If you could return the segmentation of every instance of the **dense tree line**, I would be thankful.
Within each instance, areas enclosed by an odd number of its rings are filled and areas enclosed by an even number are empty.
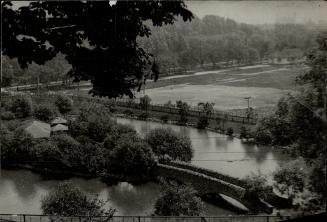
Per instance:
[[[195,18],[189,22],[185,22],[180,18],[172,25],[166,25],[158,27],[154,26],[149,22],[145,24],[150,28],[152,35],[148,37],[138,37],[138,44],[147,52],[153,55],[154,60],[159,68],[160,75],[165,75],[170,72],[183,72],[183,71],[208,64],[212,66],[218,66],[222,64],[241,63],[250,63],[262,61],[263,59],[279,57],[299,57],[304,56],[306,51],[315,45],[315,38],[317,31],[303,24],[280,24],[260,26],[238,23],[230,19],[223,18],[218,16],[208,15],[201,19]],[[30,83],[46,83],[51,81],[66,80],[66,74],[72,74],[70,71],[72,67],[66,59],[65,54],[59,53],[56,57],[42,65],[38,65],[34,62],[26,69],[21,69],[17,60],[4,57],[3,80],[5,86],[15,83],[23,84]],[[145,68],[151,73],[150,67]]]
[[[162,72],[167,72],[167,68],[175,68],[188,69],[207,64],[216,65],[223,63],[251,63],[260,61],[264,59],[278,57],[282,56],[287,57],[296,57],[303,56],[305,51],[314,45],[314,38],[316,31],[311,29],[303,24],[281,24],[260,26],[238,23],[233,20],[211,15],[208,15],[201,19],[195,18],[189,22],[183,22],[179,20],[172,26],[152,27],[152,36],[149,38],[142,38],[139,40],[142,45],[154,55],[158,62]]]

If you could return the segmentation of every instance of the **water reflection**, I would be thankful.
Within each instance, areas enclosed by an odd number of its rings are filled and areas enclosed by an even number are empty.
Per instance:
[[[2,170],[0,178],[0,212],[3,213],[15,214],[19,213],[34,214],[42,214],[41,207],[41,200],[47,193],[61,182],[69,180],[67,179],[63,180],[45,180],[40,176],[26,170]],[[149,215],[153,213],[153,206],[160,193],[160,186],[154,183],[148,183],[140,185],[134,185],[124,182],[122,182],[112,186],[108,186],[99,179],[85,179],[72,177],[72,178],[68,179],[77,186],[83,191],[89,194],[97,195],[104,200],[109,200],[108,205],[118,210],[117,211],[116,215]],[[206,211],[206,215],[217,215],[236,214],[231,211],[220,208],[209,204],[205,204]]]
[[[144,137],[145,129],[149,130],[158,127],[168,127],[191,138],[191,142],[194,149],[194,156],[192,163],[195,165],[218,171],[233,176],[242,178],[252,173],[258,173],[260,172],[264,174],[269,175],[277,168],[283,159],[283,154],[274,152],[271,147],[263,146],[259,146],[247,144],[243,144],[239,139],[230,137],[220,134],[204,130],[200,130],[188,127],[178,126],[137,120],[133,120],[121,118],[117,118],[118,123],[130,124]]]

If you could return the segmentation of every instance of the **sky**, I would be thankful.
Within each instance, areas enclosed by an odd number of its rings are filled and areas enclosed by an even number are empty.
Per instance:
[[[310,21],[318,23],[320,21],[327,23],[327,1],[230,1],[208,0],[186,0],[186,3],[189,9],[197,16],[201,18],[207,15],[216,15],[232,19],[236,21],[251,24],[265,24],[290,22],[293,23],[301,23]],[[14,3],[15,8],[27,4],[27,2],[22,1]]]
[[[190,0],[186,2],[189,9],[197,16],[201,18],[206,15],[209,14],[230,18],[236,21],[252,24],[269,24],[279,22],[279,23],[287,22],[302,23],[310,20],[317,23],[320,21],[327,22],[327,2],[323,1],[216,1],[218,0],[204,1]]]

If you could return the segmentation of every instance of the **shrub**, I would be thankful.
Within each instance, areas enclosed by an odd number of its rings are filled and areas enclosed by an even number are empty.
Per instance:
[[[142,112],[138,117],[139,119],[144,120],[148,119],[149,118],[149,114],[144,112]]]
[[[52,154],[54,159],[58,161],[59,161],[59,165],[64,168],[72,168],[78,170],[80,169],[81,165],[81,156],[82,154],[79,149],[80,145],[75,139],[68,135],[64,134],[59,134],[61,135],[56,135],[51,137],[51,141],[54,145],[54,149]]]
[[[228,136],[233,136],[234,130],[233,132],[233,128],[229,127],[228,126],[226,133]]]
[[[2,125],[0,129],[0,135],[1,153],[1,162],[4,163],[9,163],[14,160],[13,157],[15,156],[15,152],[12,152],[15,150],[13,150],[11,145],[13,138],[13,133],[9,131],[6,127]]]
[[[147,95],[144,96],[140,98],[140,107],[143,109],[147,110],[151,102],[151,98]]]
[[[197,124],[197,128],[200,129],[204,129],[209,125],[208,118],[204,116],[201,116],[198,120]]]
[[[254,137],[256,142],[260,144],[267,145],[272,143],[272,136],[268,129],[264,129],[262,130],[256,130],[254,133]]]
[[[170,156],[173,160],[188,161],[192,159],[193,155],[193,151],[190,139],[176,132],[169,128],[157,128],[150,131],[146,136],[146,140],[149,144],[156,155],[160,158],[166,155]]]
[[[49,121],[54,117],[55,113],[52,108],[48,105],[40,105],[35,109],[34,114],[34,116],[38,119],[42,121],[46,121],[47,122]]]
[[[106,202],[100,199],[96,196],[91,197],[83,193],[80,189],[76,187],[70,182],[64,182],[66,183],[61,183],[52,191],[42,198],[41,205],[42,210],[44,214],[50,215],[67,216],[85,215],[92,216],[102,216],[113,217],[115,210],[111,208],[105,209]]]
[[[133,111],[132,111],[128,109],[127,109],[123,111],[123,115],[124,114],[128,116],[133,116]]]
[[[162,185],[163,189],[160,196],[156,201],[155,206],[155,210],[154,214],[161,216],[199,216],[203,211],[204,205],[200,198],[197,196],[197,192],[191,187],[186,185],[180,185],[176,183],[170,182],[172,183],[165,183]]]
[[[1,115],[1,119],[4,120],[11,120],[15,119],[15,114],[9,111],[4,111],[6,112],[2,112]]]
[[[139,138],[132,138],[126,134],[121,137],[117,143],[117,145],[110,153],[108,159],[108,169],[110,173],[117,174],[123,176],[141,177],[142,178],[150,175],[152,168],[156,165],[155,157],[149,145],[143,141]]]
[[[244,178],[245,181],[247,185],[247,189],[250,195],[256,195],[260,197],[261,198],[265,199],[268,193],[272,192],[272,187],[268,186],[268,182],[266,177],[265,176],[260,174],[258,175],[252,173],[252,174]]]
[[[15,116],[23,118],[30,116],[32,114],[33,108],[31,99],[26,97],[17,97],[13,102],[11,107],[11,111],[15,114]]]
[[[162,122],[167,123],[169,119],[169,115],[162,115],[160,118]]]
[[[107,134],[106,138],[104,139],[103,146],[105,148],[108,150],[112,150],[118,145],[119,139],[123,137],[137,140],[141,138],[139,136],[133,127],[129,125],[120,124],[116,124],[110,134]]]
[[[55,100],[55,104],[57,107],[60,113],[65,114],[69,112],[73,109],[73,101],[69,98],[66,96],[62,95],[58,95],[56,99]]]
[[[176,106],[179,110],[178,109],[180,117],[179,123],[183,125],[184,125],[188,122],[188,118],[190,106],[187,103],[180,100],[178,101],[176,101]]]

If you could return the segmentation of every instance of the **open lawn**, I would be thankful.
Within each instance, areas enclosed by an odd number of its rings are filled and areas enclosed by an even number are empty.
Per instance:
[[[250,105],[262,114],[272,113],[274,106],[282,96],[297,90],[295,80],[297,76],[305,72],[308,68],[303,65],[259,65],[255,66],[250,66],[234,68],[216,70],[196,72],[192,74],[165,77],[160,79],[156,82],[150,81],[146,84],[146,89],[136,94],[136,97],[141,97],[145,94],[150,96],[152,104],[162,104],[171,101],[181,100],[189,102],[193,106],[201,102],[214,102],[216,109],[224,110],[237,109],[243,109],[247,107],[247,101],[243,98],[251,96]],[[90,88],[82,88],[78,93],[77,90],[66,90],[68,94],[76,93],[79,94],[86,94]]]

